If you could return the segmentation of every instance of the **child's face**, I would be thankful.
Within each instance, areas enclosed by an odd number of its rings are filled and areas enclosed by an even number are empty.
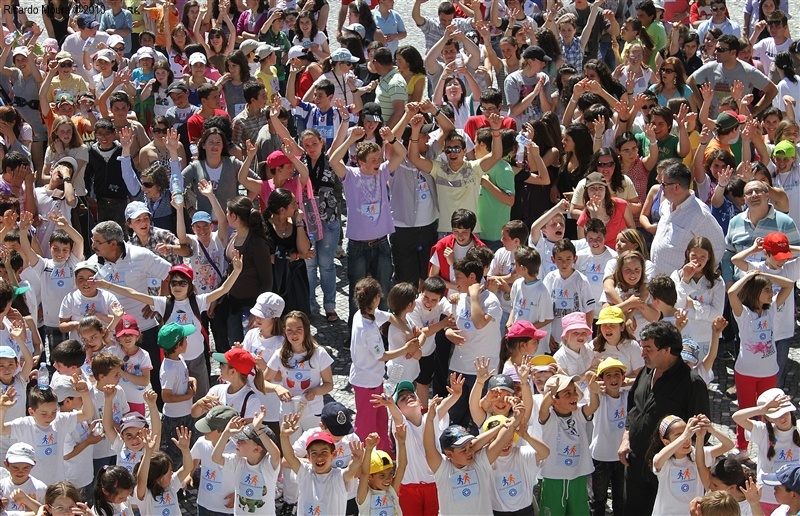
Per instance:
[[[555,374],[550,370],[545,371],[538,371],[533,373],[533,379],[534,385],[539,393],[544,393],[544,387],[548,379]]]
[[[781,120],[778,115],[772,114],[765,117],[762,121],[762,127],[766,133],[770,135],[774,135],[776,129]]]
[[[57,497],[51,504],[47,504],[49,514],[53,514],[54,516],[58,516],[61,514],[66,514],[70,515],[80,511],[75,511],[72,509],[79,509],[76,501],[66,496],[62,495]],[[61,511],[59,513],[56,508]]]
[[[452,464],[458,468],[463,468],[471,465],[474,461],[473,443],[471,442],[464,446],[459,448],[449,449],[444,452],[447,457],[450,458]]]
[[[630,286],[636,285],[640,280],[643,272],[641,262],[637,259],[628,259],[623,262],[622,267],[622,276],[625,282]]]
[[[15,463],[11,464],[5,461],[6,468],[7,468],[15,484],[20,484],[27,481],[33,466],[29,464],[25,463]]]
[[[416,394],[407,390],[398,398],[397,405],[401,412],[407,416],[417,414],[421,415],[422,411],[422,407]]]
[[[94,273],[90,270],[83,269],[78,271],[76,275],[76,285],[83,295],[87,297],[93,297],[97,294],[97,289],[95,285],[89,280],[94,277]]]
[[[463,273],[459,271],[455,271],[455,282],[457,289],[459,293],[467,293],[469,286],[475,281],[472,281],[473,275],[471,274],[467,278]]]
[[[772,303],[773,291],[773,287],[772,282],[768,282],[768,283],[762,290],[759,296],[759,303],[763,305],[767,305]]]
[[[554,259],[556,266],[562,275],[569,274],[574,270],[574,265],[576,260],[576,256],[573,252],[569,250],[565,250],[557,253],[554,255]]]
[[[465,246],[469,244],[472,240],[472,231],[468,228],[453,228],[452,230],[456,243],[461,246]]]
[[[13,380],[13,377],[18,367],[18,363],[17,359],[11,358],[0,358],[0,381],[6,384],[10,384]]]
[[[671,128],[664,119],[663,117],[656,115],[651,115],[651,122],[655,127],[655,134],[657,139],[660,140],[668,136]]]
[[[157,483],[161,488],[168,489],[171,482],[171,478],[173,474],[173,469],[171,465],[166,474],[157,479]]]
[[[148,234],[150,227],[150,214],[144,213],[133,219],[129,220],[128,224],[131,229],[138,234]],[[128,111],[126,106],[125,113],[126,117]],[[114,107],[112,106],[112,112]]]
[[[562,414],[571,413],[577,410],[578,406],[579,396],[577,388],[573,381],[567,388],[566,388],[558,393],[557,397],[553,397],[553,407],[557,412]]]
[[[103,333],[94,328],[87,328],[79,331],[82,340],[87,349],[93,353],[100,351],[104,347],[103,337]]]
[[[605,237],[602,233],[590,231],[586,233],[586,240],[591,250],[597,254],[600,254],[605,248]]]
[[[78,397],[67,397],[61,405],[61,412],[70,412],[74,410],[80,410],[83,405],[83,401],[81,397],[77,396]]]
[[[394,477],[394,473],[393,469],[389,469],[373,474],[369,474],[369,483],[371,488],[376,489],[382,491],[386,491],[391,487]]]
[[[105,494],[108,501],[113,504],[120,504],[128,499],[133,493],[133,489],[120,489],[114,496],[104,489],[103,488],[104,495]]]
[[[120,382],[122,372],[120,367],[116,367],[110,371],[107,375],[99,375],[102,377],[98,380],[105,382],[106,385],[116,385]]]
[[[662,441],[665,446],[676,440],[682,435],[686,428],[686,423],[683,421],[676,421],[670,426],[667,440],[662,437]],[[678,452],[684,455],[690,453],[692,444],[691,439],[687,439],[685,443],[681,447]]]
[[[173,274],[169,282],[171,294],[172,293],[176,300],[182,300],[187,298],[190,290],[190,283],[189,279],[181,274]]]
[[[254,325],[260,329],[267,333],[271,332],[274,325],[274,319],[272,318],[255,317]]]
[[[606,324],[602,324],[600,327],[601,332],[606,341],[612,343],[617,343],[621,336],[621,324],[613,323]]]
[[[566,338],[566,342],[569,348],[574,350],[578,350],[582,348],[589,340],[591,335],[590,332],[584,329],[576,329],[568,331]]]
[[[518,247],[520,246],[519,240],[515,238],[513,239],[510,237],[507,231],[503,230],[501,238],[501,242],[503,246],[507,251],[512,252]]]
[[[136,345],[139,337],[139,335],[126,334],[116,338],[121,345],[122,345],[124,349],[129,350],[133,349]]]
[[[576,33],[576,28],[570,23],[564,23],[559,26],[559,32],[562,37],[565,41],[572,41]]]
[[[781,430],[789,430],[792,426],[792,417],[791,413],[786,413],[777,418],[774,418],[769,416],[765,416],[767,420],[776,426]]]
[[[607,393],[614,395],[618,393],[624,382],[624,375],[621,369],[615,368],[604,371],[601,380],[603,381]]]
[[[126,428],[121,434],[123,441],[128,449],[135,451],[139,451],[143,449],[145,443],[144,442],[141,437],[141,428]]]
[[[565,219],[563,215],[559,214],[549,220],[546,225],[542,228],[542,232],[550,242],[556,242],[564,237],[565,225]]]
[[[442,297],[441,295],[427,291],[423,291],[421,298],[421,302],[425,310],[430,311],[436,307],[440,301]]]
[[[766,262],[769,267],[773,269],[781,269],[790,259],[777,260],[773,254],[765,251],[764,254],[766,258]]]
[[[331,469],[331,463],[333,456],[332,446],[330,444],[320,441],[312,443],[307,449],[307,456],[315,472],[315,473],[322,474],[329,472]]]
[[[29,415],[31,415],[39,426],[47,427],[55,420],[58,413],[58,403],[54,401],[52,402],[43,403],[35,409],[31,408],[28,409]]]
[[[689,261],[693,262],[698,264],[700,269],[704,269],[709,259],[709,255],[708,251],[704,249],[699,247],[695,247],[690,250],[689,255]]]
[[[261,453],[262,449],[263,448],[250,439],[236,441],[236,455],[242,458],[247,458]]]
[[[59,242],[54,242],[50,244],[51,256],[55,262],[60,263],[66,261],[70,254],[72,250],[72,245],[66,244]]]

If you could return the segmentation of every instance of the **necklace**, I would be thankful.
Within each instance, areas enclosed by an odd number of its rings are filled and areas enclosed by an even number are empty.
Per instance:
[[[278,233],[280,233],[281,237],[286,237],[290,231],[291,227],[291,221],[286,220],[286,223],[282,224],[282,229],[279,225],[279,221],[277,219],[273,219],[273,226]]]

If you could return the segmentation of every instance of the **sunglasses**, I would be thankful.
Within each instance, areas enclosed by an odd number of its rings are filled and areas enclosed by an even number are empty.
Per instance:
[[[188,287],[189,283],[187,281],[183,280],[174,280],[170,282],[170,286],[175,287]]]
[[[462,151],[462,148],[459,146],[454,146],[452,147],[446,147],[444,150],[446,154],[454,153],[458,153]]]
[[[615,162],[611,161],[612,162],[599,162],[598,160],[597,165],[597,167],[600,168],[611,168],[615,166]]]
[[[784,25],[782,20],[772,20],[767,22],[769,26],[778,27],[780,27]]]
[[[151,182],[147,182],[143,181],[144,182],[141,182],[143,188],[152,188],[154,185],[155,184]]]
[[[723,7],[713,7],[710,9],[714,12],[726,11],[726,6],[721,6]]]
[[[75,65],[71,62],[63,62],[58,65],[62,68],[71,68]]]
[[[675,73],[675,69],[669,68],[661,68],[661,73],[666,73],[670,74]]]
[[[125,49],[124,46],[122,47],[114,47],[113,50],[119,53],[124,52]]]
[[[153,133],[158,134],[166,134],[168,130],[165,128],[160,128],[157,127],[153,128]]]
[[[651,105],[644,105],[642,106],[642,110],[649,110],[655,107],[655,104]]]
[[[716,47],[714,51],[717,53],[722,53],[727,52],[731,49],[729,48],[724,48]]]

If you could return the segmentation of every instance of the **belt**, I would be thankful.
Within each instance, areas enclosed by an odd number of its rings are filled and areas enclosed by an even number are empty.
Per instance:
[[[13,101],[13,105],[19,107],[29,107],[32,109],[38,110],[40,107],[40,101],[37,99],[31,100],[29,101],[16,95]]]
[[[352,240],[353,242],[370,247],[376,247],[382,244],[383,242],[388,241],[388,237],[384,235],[383,237],[376,239],[364,241]]]

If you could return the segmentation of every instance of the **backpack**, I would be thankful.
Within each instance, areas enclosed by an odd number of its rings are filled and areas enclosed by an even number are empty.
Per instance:
[[[192,294],[188,298],[192,312],[197,321],[200,322],[200,330],[203,337],[205,353],[207,357],[210,356],[210,344],[208,334],[202,324],[201,313],[199,309],[199,305],[197,304],[196,295]],[[161,319],[162,321],[162,325],[166,323],[174,309],[175,301],[174,297],[170,296],[167,296],[166,304],[164,313]]]

